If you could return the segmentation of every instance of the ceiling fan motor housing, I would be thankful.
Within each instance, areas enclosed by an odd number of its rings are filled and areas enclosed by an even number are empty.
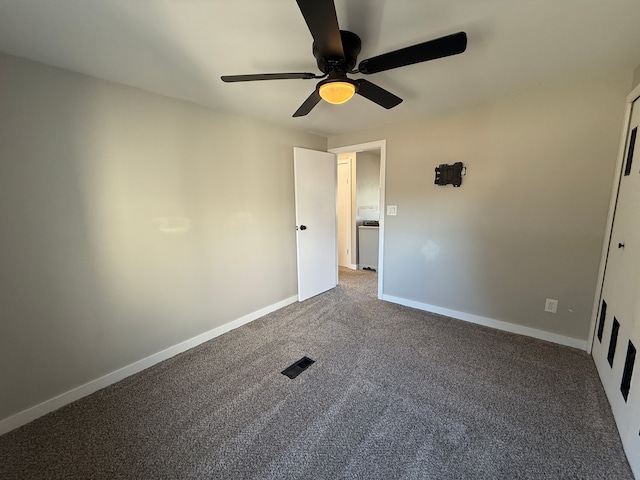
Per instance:
[[[343,73],[351,71],[355,68],[358,56],[361,50],[361,40],[359,36],[350,31],[340,30],[340,32],[344,54],[344,58],[333,58],[321,57],[314,41],[312,51],[317,61],[317,65],[320,71],[326,74],[336,71]]]

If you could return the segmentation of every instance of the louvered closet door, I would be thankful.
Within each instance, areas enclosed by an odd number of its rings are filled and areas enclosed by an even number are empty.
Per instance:
[[[640,140],[636,138],[640,121],[640,100],[633,103],[630,126],[626,142],[624,160],[605,274],[599,314],[593,348],[593,355],[616,420],[627,455],[636,476],[640,479],[640,365],[633,365],[639,361],[636,351],[640,346],[640,157],[638,153]]]

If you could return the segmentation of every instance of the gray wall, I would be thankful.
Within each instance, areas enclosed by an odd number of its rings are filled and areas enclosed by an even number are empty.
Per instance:
[[[545,86],[463,110],[416,121],[329,138],[329,149],[383,139],[387,139],[386,202],[398,206],[398,216],[385,218],[384,294],[538,329],[583,340],[587,338],[618,144],[621,132],[625,102],[631,83],[631,71]],[[437,187],[433,182],[436,165],[463,161],[469,170],[461,188]],[[543,311],[546,297],[560,300],[558,313],[554,315]]]
[[[187,339],[297,294],[292,146],[326,150],[326,138],[222,114],[190,104],[0,54],[0,286],[0,419]]]
[[[365,151],[356,153],[356,219],[357,225],[361,225],[364,220],[379,220],[380,171],[380,154],[376,152]]]

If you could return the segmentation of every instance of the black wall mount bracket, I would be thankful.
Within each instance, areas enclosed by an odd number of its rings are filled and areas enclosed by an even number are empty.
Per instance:
[[[434,184],[441,186],[451,184],[455,187],[460,187],[462,183],[462,176],[466,175],[466,169],[462,162],[457,162],[451,165],[441,164],[435,168],[435,179]]]

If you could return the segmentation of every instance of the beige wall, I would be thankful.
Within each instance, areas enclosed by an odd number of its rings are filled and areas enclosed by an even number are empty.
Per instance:
[[[398,215],[385,220],[384,294],[442,308],[521,325],[582,340],[587,338],[613,175],[625,104],[631,81],[630,72],[546,86],[464,110],[416,121],[329,138],[329,149],[383,139],[387,139],[386,204],[398,205]],[[434,169],[438,164],[462,161],[469,168],[461,188],[434,186]],[[546,297],[560,300],[557,315],[543,312]]]
[[[297,293],[292,146],[326,150],[326,138],[222,114],[190,104],[0,54],[0,286],[0,419],[201,333],[292,296]]]

